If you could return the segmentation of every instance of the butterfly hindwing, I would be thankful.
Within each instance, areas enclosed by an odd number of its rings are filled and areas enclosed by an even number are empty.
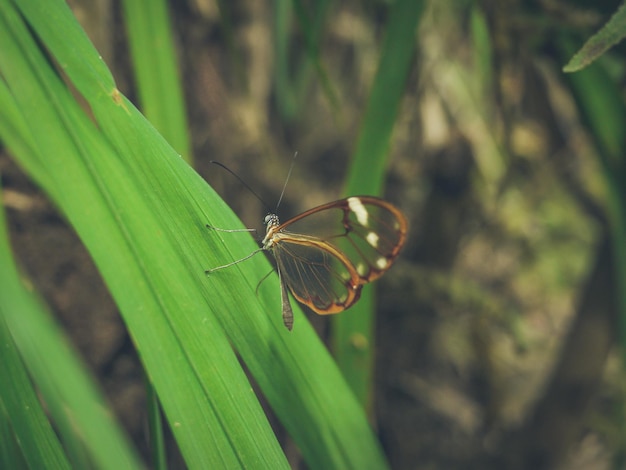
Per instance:
[[[313,237],[284,233],[276,234],[278,243],[272,248],[283,281],[289,288],[296,299],[318,313],[323,314],[337,313],[343,311],[357,301],[360,295],[361,286],[360,279],[350,262],[338,251],[333,246]]]

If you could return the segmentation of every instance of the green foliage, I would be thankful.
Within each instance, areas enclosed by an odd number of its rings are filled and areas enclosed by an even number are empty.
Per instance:
[[[206,230],[205,224],[232,228],[240,224],[224,204],[116,88],[110,74],[62,1],[35,1],[13,2],[0,1],[0,74],[0,135],[18,162],[55,202],[85,244],[117,303],[189,468],[287,468],[287,462],[232,347],[236,350],[312,468],[384,468],[386,464],[364,414],[325,349],[298,309],[295,330],[289,334],[280,323],[278,289],[275,277],[255,296],[255,284],[270,268],[262,257],[207,278],[203,270],[251,252],[255,246],[251,237],[242,235],[237,245],[224,241],[220,235]],[[73,465],[81,465],[80,451],[88,461],[95,460],[98,452],[82,440],[93,437],[79,434],[65,448]],[[82,109],[40,50],[35,34],[88,105],[94,120]],[[8,324],[19,351],[24,354],[24,338],[14,334],[20,325]],[[73,400],[89,387],[76,381],[74,394],[64,399]],[[64,406],[56,396],[44,395],[52,408]],[[117,466],[107,460],[99,466],[114,468],[136,465],[129,459],[128,464]],[[68,378],[53,373],[51,387]],[[49,371],[54,372],[65,366],[66,358]],[[1,299],[10,299],[13,293],[4,290]],[[36,330],[30,340],[40,342]]]
[[[131,0],[122,2],[131,49],[135,75],[142,111],[146,117],[166,139],[187,161],[191,162],[191,156],[187,122],[179,73],[181,69],[177,64],[166,2],[162,1],[142,1]]]
[[[404,92],[410,66],[413,59],[417,27],[423,7],[423,2],[411,0],[398,0],[391,9],[377,71],[355,149],[344,194],[349,195],[367,194],[378,195],[382,193],[387,158],[393,129]],[[353,390],[365,408],[369,408],[372,390],[374,343],[374,303],[370,287],[366,286],[359,302],[346,314],[335,318],[333,344],[338,363]]]
[[[0,272],[0,284],[3,290],[0,300],[0,335],[3,346],[1,363],[0,400],[19,446],[19,452],[8,461],[2,462],[4,468],[20,468],[16,457],[21,455],[29,468],[66,468],[95,466],[99,468],[140,468],[139,462],[119,428],[113,423],[102,398],[93,385],[82,365],[42,304],[20,279],[11,256],[2,212],[0,216],[0,260],[3,268]],[[48,420],[31,382],[30,377],[43,397],[64,445],[65,453]],[[2,453],[4,459],[8,454]]]
[[[621,311],[621,342],[626,345],[626,271],[626,185],[626,144],[623,131],[626,127],[626,106],[623,100],[617,98],[620,93],[613,79],[601,63],[595,63],[582,70],[582,66],[575,69],[580,71],[567,75],[572,90],[583,118],[588,125],[595,142],[603,172],[603,176],[607,194],[607,211],[612,237],[615,259],[614,267],[618,288],[616,293]],[[573,51],[570,38],[564,36],[561,41],[562,53],[565,58]],[[626,11],[625,7],[621,8],[619,14]]]
[[[586,67],[600,57],[611,47],[618,43],[626,37],[626,4],[622,4],[611,18],[598,32],[588,39],[582,48],[574,55],[563,69],[564,72],[576,72]]]
[[[0,452],[0,462],[4,468],[16,468],[27,465],[33,468],[43,468],[47,462],[58,468],[70,468],[59,441],[53,431],[29,379],[27,371],[20,357],[6,323],[5,318],[13,312],[30,312],[29,297],[17,279],[16,272],[5,269],[2,273],[2,285],[20,289],[20,295],[13,295],[14,305],[8,305],[4,301],[0,307],[2,314],[0,321],[0,341],[3,346],[0,350],[0,400],[2,413],[3,431],[2,436],[3,448]],[[6,266],[12,268],[7,258],[10,254],[4,242],[0,254]],[[25,300],[20,306],[20,299]],[[2,213],[2,223],[4,218]]]
[[[234,73],[215,81],[234,79],[232,89],[211,90],[210,96],[240,92],[241,82],[261,78],[252,107],[268,121],[254,130],[278,128],[290,137],[327,140],[331,126],[345,149],[357,135],[344,193],[350,195],[383,193],[387,158],[396,143],[402,144],[403,191],[409,208],[425,205],[427,214],[412,213],[411,240],[442,251],[422,266],[395,266],[395,282],[409,286],[396,300],[405,310],[386,323],[387,341],[402,336],[413,342],[387,354],[411,364],[393,370],[393,386],[427,407],[424,391],[453,423],[455,399],[437,397],[440,388],[413,376],[416,349],[421,367],[436,355],[437,378],[444,368],[480,386],[489,403],[475,404],[476,389],[454,390],[473,408],[467,429],[481,429],[480,412],[504,431],[507,409],[520,396],[508,390],[504,376],[528,377],[526,368],[549,362],[537,345],[560,328],[580,293],[594,254],[594,241],[608,220],[622,324],[622,345],[626,336],[626,182],[625,147],[626,108],[618,85],[621,62],[610,54],[590,64],[623,37],[623,6],[569,63],[563,76],[554,64],[571,58],[581,40],[546,13],[519,7],[526,15],[511,14],[492,3],[399,1],[367,4],[376,19],[338,8],[335,2],[280,1],[274,3],[273,21],[261,20],[263,48],[249,49],[272,58],[249,72],[239,41],[249,37],[236,6],[219,1],[221,17],[201,18],[219,31],[215,44],[225,49],[215,56],[230,65],[215,69]],[[160,418],[165,417],[189,468],[288,468],[288,463],[246,374],[251,376],[311,468],[385,468],[387,464],[365,415],[372,410],[375,304],[367,286],[358,304],[332,320],[333,347],[339,369],[295,303],[295,330],[286,332],[280,319],[280,290],[274,274],[255,291],[258,282],[272,269],[262,255],[207,277],[204,270],[244,257],[258,247],[248,234],[211,231],[205,225],[236,229],[242,224],[183,158],[191,154],[177,64],[165,1],[122,2],[140,102],[146,118],[119,92],[110,72],[62,0],[0,0],[0,139],[28,176],[48,195],[84,243],[115,300],[146,371],[154,468],[167,468]],[[0,467],[58,467],[137,468],[143,465],[45,306],[17,271],[0,215]],[[285,135],[259,138],[269,159]],[[240,95],[222,102],[226,115],[240,104]],[[419,77],[407,83],[419,45]],[[330,126],[307,108],[311,104],[333,121]],[[600,365],[604,361],[591,346],[586,353]],[[573,113],[560,101],[565,94],[577,108]],[[304,133],[295,125],[307,118],[312,122]],[[578,148],[580,135],[591,138],[586,149]],[[392,428],[387,443],[392,454],[396,429]],[[570,163],[580,180],[569,181]],[[598,344],[609,339],[591,333]],[[530,443],[537,432],[522,436]]]

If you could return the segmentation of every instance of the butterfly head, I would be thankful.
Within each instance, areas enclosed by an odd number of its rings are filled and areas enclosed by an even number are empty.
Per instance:
[[[272,213],[265,215],[264,221],[264,225],[265,225],[267,230],[268,230],[273,227],[280,225],[279,219],[277,215],[275,214],[270,214]]]
[[[272,248],[275,242],[274,237],[280,224],[278,216],[274,214],[270,213],[265,216],[263,224],[266,226],[266,234],[262,242],[263,248],[267,250]]]

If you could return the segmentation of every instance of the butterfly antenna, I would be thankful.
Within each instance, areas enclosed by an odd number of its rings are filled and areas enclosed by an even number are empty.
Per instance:
[[[297,154],[297,150],[294,154],[290,168],[279,198],[278,203],[277,202],[275,213],[277,212],[284,195],[285,191],[294,167],[296,158],[298,153]]]
[[[267,203],[247,184],[242,178],[229,168],[220,162],[216,161],[210,161],[208,162],[219,166],[228,172],[232,175],[258,199],[266,208],[270,213],[271,210]]]

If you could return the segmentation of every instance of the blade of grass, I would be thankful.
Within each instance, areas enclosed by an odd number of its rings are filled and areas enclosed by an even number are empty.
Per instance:
[[[306,11],[305,7],[301,1],[280,0],[274,3],[275,77],[274,86],[278,109],[285,120],[291,121],[298,115],[304,98],[311,82],[314,77],[313,70],[317,73],[317,77],[329,102],[334,109],[338,108],[338,98],[319,54],[319,41],[331,2],[327,0],[313,2],[310,6],[310,15]],[[303,32],[306,49],[306,55],[294,59],[290,46],[293,39],[293,33],[291,29],[293,11]]]
[[[274,45],[276,60],[274,85],[276,92],[277,106],[280,111],[282,116],[289,121],[297,114],[297,101],[295,88],[292,84],[290,79],[289,56],[290,33],[289,28],[292,9],[292,2],[289,0],[277,0],[274,5]]]
[[[0,468],[26,468],[27,463],[17,442],[15,433],[9,421],[6,412],[2,407],[2,403],[0,403]]]
[[[581,110],[583,118],[588,125],[597,146],[606,184],[608,211],[611,224],[613,249],[615,254],[615,263],[617,286],[621,316],[621,343],[626,345],[626,187],[624,183],[626,179],[626,148],[623,131],[626,127],[626,107],[621,99],[615,99],[622,94],[613,80],[599,62],[578,72],[566,75]],[[561,40],[561,52],[563,57],[571,56],[574,49],[572,40],[564,36]]]
[[[72,467],[85,467],[94,464],[100,468],[140,468],[139,459],[127,444],[122,432],[112,421],[110,415],[106,413],[103,399],[95,389],[82,367],[41,304],[21,282],[11,257],[2,212],[0,216],[0,283],[3,289],[0,304],[3,326],[5,322],[19,347],[20,354],[28,368],[28,372],[33,378],[59,430],[72,461]],[[37,399],[24,373],[15,368],[10,375],[2,374],[3,381],[12,380],[11,384],[2,383],[3,394],[13,387],[18,387],[19,402],[5,402],[6,406],[16,412],[15,406],[27,408],[27,414],[21,418],[14,415],[12,422],[26,460],[30,463],[38,457],[43,463],[30,465],[32,469],[52,466],[58,468],[71,467],[58,445],[55,435],[44,416]],[[11,362],[5,362],[6,357],[1,363],[7,368]]]
[[[474,92],[475,96],[482,97],[487,97],[493,89],[493,65],[491,35],[486,15],[479,4],[474,4],[471,9],[470,14],[470,26],[472,42],[473,60],[475,71],[475,79],[471,81],[477,86]]]
[[[607,211],[609,222],[613,256],[613,267],[615,274],[617,303],[619,310],[619,327],[622,361],[626,358],[626,185],[626,151],[623,132],[626,127],[626,106],[621,98],[622,94],[599,60],[580,71],[566,75],[579,107],[583,119],[588,125],[592,137],[596,142],[607,190]],[[572,38],[563,35],[560,39],[560,51],[563,58],[571,57],[574,50]],[[621,434],[622,445],[626,437],[626,410],[622,409],[623,428]],[[625,459],[621,452],[616,459],[619,468],[619,460]]]
[[[392,132],[405,86],[414,51],[416,30],[423,7],[423,2],[411,0],[398,0],[392,6],[381,53],[380,60],[356,146],[344,194],[348,195],[363,194],[381,195],[385,174],[385,166]],[[333,347],[338,364],[353,391],[364,408],[368,409],[370,404],[373,372],[374,339],[373,335],[374,307],[372,291],[366,286],[359,302],[348,312],[333,318]]]
[[[182,90],[171,30],[167,5],[164,0],[126,0],[122,2],[130,46],[139,98],[143,113],[175,149],[190,163],[192,159]]]
[[[249,465],[263,461],[270,466],[285,467],[285,461],[259,405],[249,391],[250,387],[227,340],[212,316],[206,314],[201,302],[188,294],[185,284],[192,285],[187,267],[181,264],[172,245],[166,243],[159,223],[139,192],[136,180],[146,175],[130,175],[124,168],[125,161],[95,128],[51,69],[17,14],[4,2],[2,12],[4,22],[0,68],[27,121],[34,126],[30,133],[38,150],[36,157],[53,183],[49,190],[89,248],[119,304],[152,380],[157,388],[176,433],[190,465],[199,467]],[[20,8],[45,37],[45,30],[37,23],[44,21],[46,10],[53,3],[45,1],[41,11],[36,2],[20,2]],[[70,13],[67,17],[56,16],[64,35],[78,29]],[[86,82],[103,97],[101,84],[87,77]],[[109,98],[119,113],[128,116],[129,102],[123,108]],[[63,60],[72,54],[57,58],[68,67],[73,77],[76,69]],[[121,130],[136,143],[132,127]],[[53,40],[45,41],[52,51],[60,46]],[[165,276],[170,269],[178,276],[174,280]],[[79,69],[78,78],[90,75]],[[157,256],[150,257],[144,250],[153,251]],[[178,159],[169,147],[165,147],[172,157]],[[213,364],[221,364],[216,372]],[[203,347],[207,340],[210,348]]]
[[[0,279],[2,290],[0,297],[0,367],[0,408],[8,419],[15,440],[6,436],[1,440],[7,444],[13,441],[19,442],[19,452],[1,452],[3,468],[19,468],[26,463],[31,468],[43,468],[48,465],[57,468],[70,468],[60,443],[47,419],[11,336],[5,320],[10,313],[6,312],[6,308],[13,308],[20,312],[29,307],[21,302],[14,302],[18,297],[12,289],[20,283],[10,260],[3,208],[0,207],[0,258],[2,265],[0,272]]]
[[[623,40],[626,35],[626,4],[622,4],[606,24],[584,44],[584,46],[574,55],[563,69],[564,72],[575,72],[580,70],[589,65],[607,51],[611,47]]]
[[[318,338],[297,308],[295,332],[289,333],[281,326],[279,291],[276,277],[264,285],[257,299],[254,293],[257,281],[270,269],[266,260],[258,258],[206,279],[203,270],[250,252],[255,246],[250,236],[228,239],[206,231],[204,224],[233,228],[241,225],[198,175],[189,168],[115,88],[106,75],[83,69],[97,53],[91,49],[83,59],[73,54],[73,44],[86,40],[62,2],[19,2],[24,15],[90,106],[99,126],[95,129],[51,75],[35,87],[21,76],[41,74],[42,60],[33,71],[11,71],[13,89],[28,123],[35,125],[38,147],[47,149],[38,156],[38,164],[45,164],[52,185],[46,186],[86,244],[117,301],[188,464],[197,467],[239,465],[279,468],[287,465],[229,344],[235,345],[282,422],[295,439],[310,466],[329,468],[386,468],[385,461],[363,413]],[[49,23],[46,7],[65,11],[54,26]],[[24,165],[37,170],[37,164],[22,160]],[[35,100],[24,98],[32,93],[41,94]],[[207,249],[209,240],[214,240],[213,250]],[[22,86],[34,87],[23,93]]]
[[[163,423],[160,403],[153,385],[146,381],[148,414],[148,420],[149,438],[152,460],[152,467],[158,470],[165,470],[167,466],[165,439],[163,431]]]
[[[328,13],[331,5],[330,0],[319,0],[310,4],[310,14],[307,14],[305,6],[301,0],[295,0],[293,3],[295,13],[305,38],[307,56],[298,69],[298,73],[296,77],[295,84],[299,103],[305,95],[312,76],[309,69],[311,63],[315,68],[317,77],[332,108],[337,112],[339,105],[339,99],[320,56],[320,43],[323,29],[327,22]],[[280,60],[287,60],[287,58],[280,58]]]
[[[192,158],[183,95],[172,37],[167,4],[161,0],[155,1],[126,1],[122,2],[135,73],[136,86],[140,97],[141,108],[148,119],[183,157],[188,163],[192,164]],[[156,467],[166,467],[166,462],[161,411],[153,385],[146,381],[148,395],[150,440],[153,453],[153,462]]]

